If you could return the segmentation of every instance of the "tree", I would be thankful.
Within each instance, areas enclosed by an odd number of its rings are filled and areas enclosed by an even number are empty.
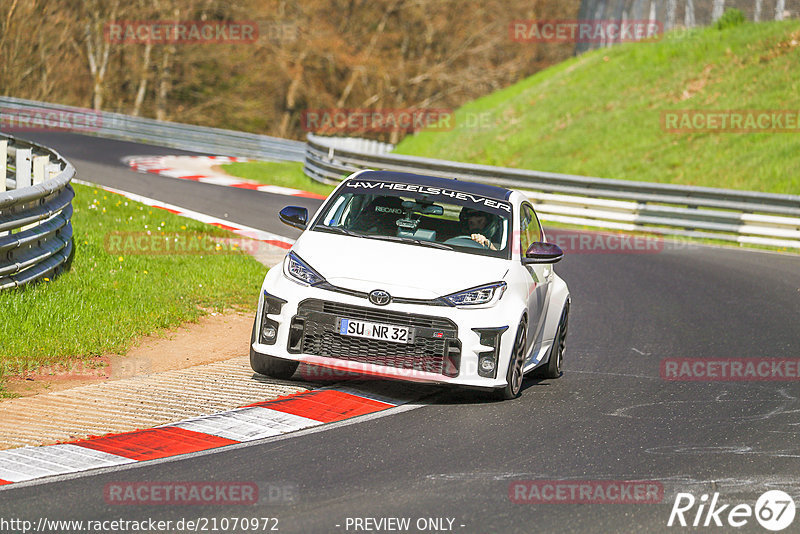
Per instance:
[[[712,18],[712,22],[716,22],[722,16],[724,12],[725,0],[713,0]]]
[[[667,30],[671,29],[675,27],[677,11],[677,0],[668,0],[667,4],[666,27]]]
[[[305,135],[300,120],[303,110],[337,107],[383,109],[432,107],[447,110],[506,86],[573,55],[576,47],[571,43],[520,43],[509,36],[509,23],[514,20],[575,19],[582,0],[303,0],[98,0],[0,0],[0,93],[190,123],[298,138]],[[257,21],[266,24],[264,34],[254,43],[220,44],[123,43],[104,36],[105,25],[115,19],[133,21],[197,20],[219,22]],[[365,136],[386,140],[399,140],[406,132],[362,132]],[[608,16],[609,0],[591,0]],[[279,28],[296,28],[289,37]],[[645,6],[652,0],[635,0],[641,4]]]
[[[779,21],[784,19],[785,11],[785,0],[777,0],[776,4],[775,15],[775,21]]]
[[[89,19],[84,25],[84,42],[89,71],[92,77],[92,107],[96,110],[102,109],[104,96],[106,74],[109,62],[111,47],[111,39],[104,38],[105,34],[105,23],[116,20],[119,8],[119,0],[113,0],[109,3],[101,0],[88,0],[83,3],[87,12]]]
[[[695,9],[693,0],[686,0],[685,13],[685,21],[684,25],[688,28],[694,27],[696,23],[695,18]]]

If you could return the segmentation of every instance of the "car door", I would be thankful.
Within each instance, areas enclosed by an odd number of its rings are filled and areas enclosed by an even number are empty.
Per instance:
[[[544,322],[547,299],[553,275],[553,266],[548,264],[523,265],[528,278],[528,342],[532,343],[537,340]],[[543,232],[534,210],[530,204],[522,203],[520,211],[520,238],[521,254],[523,258],[525,253],[532,243],[542,241]]]

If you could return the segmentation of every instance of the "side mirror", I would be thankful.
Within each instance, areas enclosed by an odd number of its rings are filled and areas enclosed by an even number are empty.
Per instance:
[[[284,224],[303,230],[307,227],[308,217],[308,211],[305,207],[291,206],[287,206],[280,211],[279,218]]]
[[[556,245],[551,243],[541,242],[533,242],[530,246],[522,259],[522,263],[526,265],[531,264],[551,264],[559,261],[563,258],[564,252]]]

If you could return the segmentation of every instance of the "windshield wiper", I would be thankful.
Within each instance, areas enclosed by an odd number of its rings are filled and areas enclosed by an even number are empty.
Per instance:
[[[409,239],[418,245],[445,250],[455,250],[451,246],[436,242],[431,241],[427,241],[410,238],[404,238]]]
[[[387,241],[410,243],[423,246],[445,250],[455,250],[451,246],[436,242],[430,241],[426,241],[408,237],[375,235],[366,235],[362,237],[374,239],[389,240]]]
[[[337,233],[354,237],[365,237],[364,235],[356,233],[343,227],[335,227],[319,224],[313,228],[332,233]]]

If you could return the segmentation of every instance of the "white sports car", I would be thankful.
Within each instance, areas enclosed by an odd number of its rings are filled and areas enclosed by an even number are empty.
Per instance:
[[[534,209],[523,193],[498,187],[455,180],[386,171],[359,171],[343,181],[310,219],[306,208],[289,206],[279,213],[283,222],[304,231],[285,258],[281,268],[272,268],[264,278],[252,335],[250,359],[254,372],[282,379],[292,377],[300,362],[377,377],[493,389],[504,399],[518,397],[525,374],[534,371],[544,378],[560,377],[567,330],[570,299],[567,286],[551,266],[564,255],[556,245],[547,243]]]

